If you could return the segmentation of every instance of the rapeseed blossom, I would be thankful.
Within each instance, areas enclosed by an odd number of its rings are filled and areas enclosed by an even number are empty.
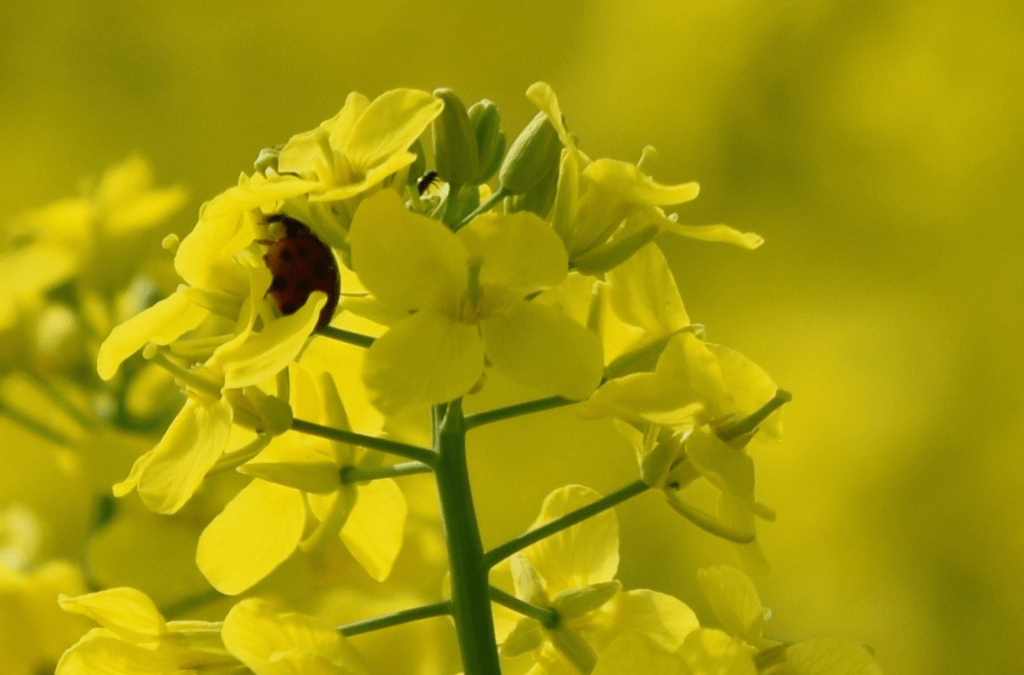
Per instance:
[[[764,637],[763,608],[738,575],[718,567],[702,573],[701,584],[723,630],[702,626],[686,602],[651,589],[625,590],[617,579],[620,534],[613,507],[652,488],[703,530],[756,550],[754,519],[774,516],[754,495],[754,461],[745,451],[749,441],[781,437],[779,407],[789,399],[765,372],[736,351],[706,340],[704,327],[693,322],[654,235],[663,232],[756,249],[763,239],[723,225],[685,226],[665,210],[696,198],[696,183],[664,184],[651,177],[655,151],[645,147],[637,164],[585,154],[550,86],[537,82],[526,93],[540,111],[507,149],[496,104],[485,100],[466,106],[454,91],[393,90],[373,99],[354,92],[331,119],[259,154],[254,171],[204,204],[189,235],[163,239],[181,283],[160,297],[153,284],[145,302],[129,302],[131,275],[119,275],[102,314],[113,327],[95,354],[107,411],[91,445],[118,433],[143,435],[139,419],[159,420],[162,433],[112,491],[121,500],[134,499],[194,534],[195,566],[213,589],[160,608],[137,588],[69,589],[60,606],[100,623],[61,656],[57,674],[188,672],[284,674],[390,672],[387,659],[364,665],[362,634],[448,616],[465,675],[493,675],[524,664],[531,675],[607,675],[644,668],[653,673],[813,672],[831,659],[869,674],[874,663],[853,645],[818,640],[787,645]],[[526,532],[487,550],[477,520],[470,466],[477,427],[557,407],[570,407],[582,421],[609,417],[637,452],[638,470],[605,497],[579,484],[553,490]],[[175,206],[178,192],[151,191],[137,170],[94,201],[116,216],[111,232],[145,229]],[[534,397],[480,413],[474,395],[507,378]],[[85,269],[79,255],[54,256],[53,271],[28,285],[38,294]],[[133,510],[104,497],[89,536],[95,538]],[[341,284],[300,287],[312,248]],[[435,646],[406,672],[441,675],[458,669],[435,661],[448,648]],[[716,515],[689,500],[688,485],[705,481],[719,493]],[[438,511],[425,515],[413,475],[429,473]],[[346,624],[326,622],[344,602]],[[85,565],[82,586],[100,585]],[[414,644],[446,640],[441,630]],[[287,287],[290,303],[276,302]]]

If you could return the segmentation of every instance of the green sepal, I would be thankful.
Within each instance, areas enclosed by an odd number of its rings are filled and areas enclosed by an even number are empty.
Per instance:
[[[595,584],[581,588],[571,589],[557,594],[553,599],[552,604],[559,616],[565,619],[570,619],[582,616],[600,608],[618,594],[623,587],[620,581],[610,581]]]
[[[470,123],[475,133],[480,171],[474,183],[481,184],[490,179],[498,169],[503,158],[506,144],[505,134],[500,128],[500,116],[497,106],[491,101],[486,98],[470,106],[468,112]]]
[[[551,176],[557,176],[562,146],[557,132],[544,112],[539,112],[514,141],[507,154],[499,172],[499,182],[502,188],[515,195],[522,195],[527,193],[542,180]]]
[[[692,324],[681,329],[668,334],[639,348],[621,355],[612,361],[605,369],[605,380],[618,378],[638,372],[653,372],[662,353],[669,342],[677,335],[684,332],[690,332],[699,337],[703,337],[704,329],[703,324]]]
[[[241,466],[237,470],[241,473],[270,482],[314,494],[328,494],[338,491],[341,486],[341,476],[337,465],[326,458],[322,461],[314,462],[250,462]]]
[[[406,184],[410,186],[416,186],[419,180],[426,172],[426,164],[425,149],[421,140],[417,138],[408,150],[416,155],[415,159],[408,169],[408,173],[406,179]]]
[[[522,211],[530,211],[543,219],[547,219],[548,215],[553,207],[557,190],[557,180],[558,174],[556,165],[555,170],[540,178],[527,193],[514,195],[508,199],[507,212],[512,213]]]
[[[641,248],[654,239],[660,228],[656,225],[652,224],[638,229],[630,233],[613,239],[586,252],[575,259],[574,264],[576,269],[585,274],[598,274],[608,271],[627,260]]]
[[[479,175],[479,163],[476,137],[465,106],[454,90],[441,88],[434,91],[434,96],[444,101],[444,109],[432,124],[433,136],[433,147],[437,174],[444,180],[452,184],[459,185],[474,183]]]
[[[277,397],[267,394],[255,386],[244,387],[242,392],[260,418],[263,424],[263,431],[273,436],[278,436],[291,428],[293,420],[293,412],[288,402]]]

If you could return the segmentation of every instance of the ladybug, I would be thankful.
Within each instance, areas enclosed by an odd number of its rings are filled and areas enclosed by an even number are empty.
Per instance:
[[[266,218],[266,223],[281,223],[285,235],[273,240],[259,240],[258,243],[267,245],[268,249],[263,258],[273,277],[267,295],[271,297],[281,315],[291,315],[304,305],[313,291],[322,291],[328,296],[314,331],[320,331],[330,323],[339,301],[341,287],[340,276],[336,260],[330,248],[314,235],[305,224],[284,214],[274,214]]]

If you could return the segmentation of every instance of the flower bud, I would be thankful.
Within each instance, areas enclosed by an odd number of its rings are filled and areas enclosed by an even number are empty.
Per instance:
[[[268,170],[277,171],[281,147],[275,147],[271,148],[265,148],[261,149],[254,163],[254,168],[256,172],[266,175]]]
[[[497,106],[491,101],[486,98],[470,106],[468,113],[470,122],[474,130],[477,143],[478,158],[480,171],[474,183],[479,184],[485,182],[491,178],[498,169],[503,158],[506,144],[505,134],[500,129],[500,116]]]
[[[552,178],[552,184],[557,177],[562,146],[558,134],[544,112],[539,112],[520,134],[511,146],[499,173],[499,179],[502,190],[517,195],[524,195],[546,178]]]
[[[437,172],[443,180],[456,185],[473,184],[479,173],[477,142],[466,108],[455,92],[449,89],[439,89],[434,91],[434,95],[444,101],[444,108],[439,116],[433,121],[433,147]]]
[[[605,243],[594,248],[575,258],[574,263],[577,270],[585,274],[599,274],[610,270],[628,259],[641,248],[654,239],[660,229],[658,225],[651,224],[624,235],[616,237]]]

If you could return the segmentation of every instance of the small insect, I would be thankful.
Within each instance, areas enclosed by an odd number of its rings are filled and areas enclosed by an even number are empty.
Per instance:
[[[424,195],[432,185],[436,184],[439,178],[437,171],[431,170],[425,173],[417,182],[417,189],[420,196]]]
[[[313,291],[322,291],[328,296],[314,331],[319,331],[330,323],[339,301],[341,287],[339,270],[331,249],[314,235],[308,227],[296,219],[283,214],[274,214],[266,218],[267,223],[280,223],[284,228],[284,235],[276,239],[257,241],[268,246],[268,251],[263,257],[273,276],[268,293],[281,315],[291,315],[303,306]]]

